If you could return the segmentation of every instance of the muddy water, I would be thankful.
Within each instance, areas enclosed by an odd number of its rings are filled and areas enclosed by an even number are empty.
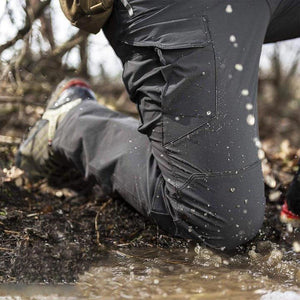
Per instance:
[[[103,261],[102,265],[91,269],[80,277],[79,282],[73,286],[18,286],[17,290],[15,286],[1,286],[0,299],[62,299],[70,300],[83,299],[140,299],[144,298],[159,299],[278,299],[300,299],[300,254],[291,250],[277,249],[276,245],[267,242],[260,244],[245,254],[230,256],[223,254],[215,253],[208,249],[199,247],[187,249],[166,250],[162,249],[138,249],[112,250],[110,256]]]

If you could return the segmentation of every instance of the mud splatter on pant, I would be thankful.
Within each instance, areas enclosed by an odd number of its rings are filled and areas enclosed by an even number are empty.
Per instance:
[[[140,115],[140,121],[109,110],[97,104],[87,101],[71,111],[59,127],[52,147],[74,162],[87,178],[94,177],[107,192],[117,191],[129,203],[141,213],[152,218],[165,230],[177,236],[195,239],[214,248],[232,248],[247,241],[256,235],[263,221],[265,201],[263,180],[258,153],[260,149],[258,131],[256,103],[259,61],[262,43],[300,37],[300,2],[296,0],[232,0],[228,1],[212,0],[129,0],[126,6],[116,0],[112,17],[105,29],[105,33],[124,65],[123,79],[132,101],[136,102]]]

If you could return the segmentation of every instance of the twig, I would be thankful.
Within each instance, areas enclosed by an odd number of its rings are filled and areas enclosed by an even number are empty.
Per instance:
[[[20,138],[7,136],[0,135],[0,144],[9,145],[18,145],[20,144],[22,140]]]
[[[0,247],[0,251],[14,251],[14,249],[4,248],[5,247]]]
[[[31,218],[29,217],[35,217],[40,215],[40,213],[31,213],[33,214],[29,214],[25,217]]]
[[[4,233],[9,234],[17,235],[21,235],[21,233],[19,232],[8,230],[4,230]]]
[[[86,33],[82,31],[79,31],[74,35],[66,42],[62,45],[54,49],[52,53],[49,55],[55,57],[64,55],[67,51],[71,50],[71,49],[79,44],[85,39],[87,38],[87,33]]]
[[[35,63],[35,67],[32,69],[32,73],[35,74],[42,72],[43,68],[48,64],[54,61],[59,61],[63,55],[82,42],[86,37],[87,33],[80,31],[79,31],[75,34],[67,41],[62,45],[57,47],[50,52],[45,55],[40,57]]]
[[[135,257],[136,259],[136,257],[141,258],[137,256],[133,256],[125,253],[118,250],[111,250],[112,252],[122,257],[131,258]]]
[[[100,233],[98,227],[98,218],[100,214],[106,207],[108,205],[112,202],[112,199],[111,198],[103,204],[99,209],[96,215],[94,223],[95,225],[96,237],[96,241],[99,247],[103,247],[103,246],[100,242]]]

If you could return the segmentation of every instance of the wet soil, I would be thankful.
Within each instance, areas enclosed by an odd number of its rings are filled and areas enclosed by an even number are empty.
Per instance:
[[[109,248],[119,249],[123,247],[179,247],[186,246],[188,242],[170,237],[158,229],[156,225],[146,219],[131,208],[117,195],[112,198],[108,198],[102,195],[99,188],[95,187],[89,195],[78,193],[74,193],[68,190],[56,190],[41,182],[31,185],[22,176],[15,180],[1,183],[0,192],[0,283],[16,282],[21,283],[72,283],[78,279],[78,275],[95,265],[107,255]],[[12,163],[2,151],[1,163],[2,168]],[[24,180],[20,184],[19,180]],[[2,171],[2,180],[4,175]]]
[[[137,213],[116,195],[111,198],[104,196],[99,187],[95,186],[90,194],[76,193],[69,190],[52,188],[42,181],[31,185],[23,175],[7,178],[8,171],[13,165],[13,156],[16,148],[9,146],[2,146],[0,153],[0,176],[1,180],[0,195],[0,283],[72,283],[77,281],[80,275],[104,259],[110,252],[124,248],[186,248],[193,247],[194,242],[173,238],[162,231],[154,224]],[[285,148],[274,154],[267,154],[268,160],[268,167],[265,172],[266,184],[267,208],[264,225],[259,235],[251,242],[236,251],[241,252],[249,251],[254,245],[259,246],[262,240],[278,244],[282,248],[293,251],[295,241],[300,240],[300,230],[289,230],[279,222],[279,217],[280,206],[283,202],[285,192],[294,172],[297,159],[296,150]],[[275,180],[275,186],[271,179]]]

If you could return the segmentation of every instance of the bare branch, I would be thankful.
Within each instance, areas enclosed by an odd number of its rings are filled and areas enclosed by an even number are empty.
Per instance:
[[[53,52],[49,55],[53,57],[62,56],[67,52],[73,48],[78,45],[85,39],[88,34],[86,32],[80,31],[74,35],[66,42],[62,45],[53,50]]]
[[[25,23],[24,27],[19,30],[15,37],[8,41],[4,44],[0,46],[0,53],[1,53],[8,48],[12,46],[20,39],[24,38],[25,35],[30,31],[32,22],[41,16],[44,11],[45,8],[50,4],[51,0],[46,0],[42,2],[40,2],[40,4],[33,12],[33,16],[31,17],[27,10],[25,10],[26,12],[26,16]]]
[[[76,46],[80,44],[86,37],[87,33],[82,31],[78,31],[77,33],[72,36],[69,40],[62,45],[56,48],[50,53],[47,54],[47,56],[43,56],[36,62],[36,66],[32,71],[34,74],[39,73],[45,64],[45,63],[56,60],[55,59],[55,58],[59,58]]]

